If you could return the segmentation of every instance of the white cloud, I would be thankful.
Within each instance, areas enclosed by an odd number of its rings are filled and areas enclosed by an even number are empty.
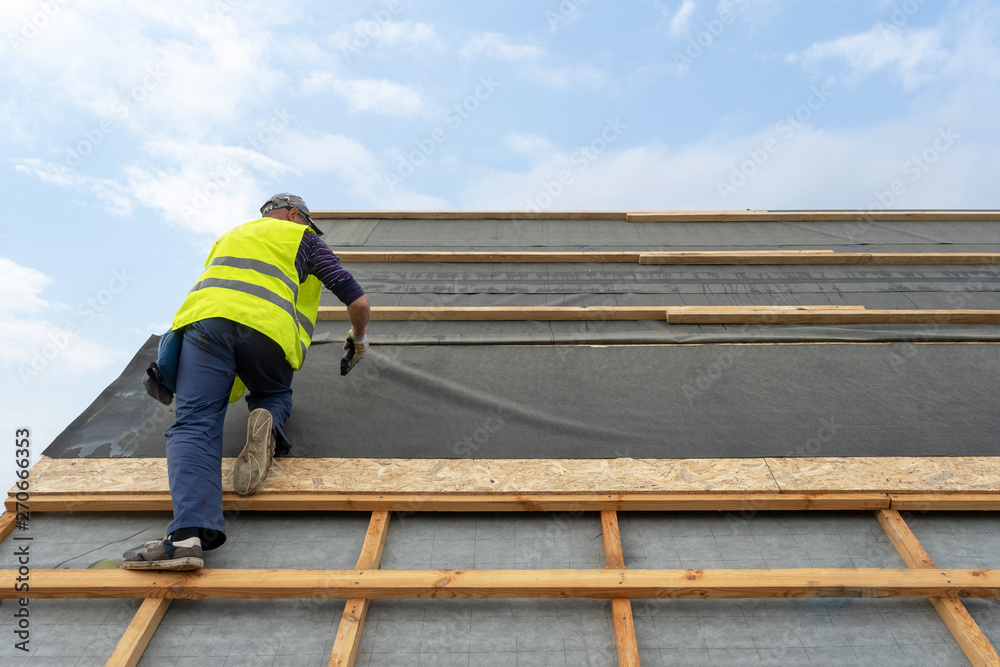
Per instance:
[[[546,55],[546,51],[543,47],[527,44],[513,44],[506,35],[488,32],[472,35],[460,51],[460,56],[465,59],[470,59],[482,54],[500,60],[512,62],[519,62],[527,60],[535,60]]]
[[[461,208],[477,209],[554,210],[621,209],[808,209],[869,208],[898,180],[898,194],[888,208],[988,208],[994,205],[993,194],[997,160],[988,147],[969,142],[960,129],[936,124],[927,118],[895,121],[879,126],[849,131],[829,131],[803,126],[789,136],[771,126],[749,136],[731,139],[710,138],[682,148],[657,143],[624,148],[612,143],[601,153],[592,146],[537,155],[531,167],[523,171],[483,170],[467,184],[459,203]],[[768,140],[776,140],[777,149],[769,153],[763,148]],[[720,182],[734,187],[729,191],[719,187]],[[931,158],[921,167],[917,165],[920,158]]]
[[[537,155],[555,152],[555,146],[545,137],[541,135],[516,131],[512,131],[504,138],[504,145],[512,152],[521,155]]]
[[[62,164],[46,162],[36,158],[29,158],[15,165],[15,171],[32,175],[47,183],[80,192],[87,191],[97,197],[102,203],[102,208],[110,213],[123,217],[131,216],[132,205],[127,193],[118,182],[111,179],[98,178],[84,175]]]
[[[444,48],[444,44],[437,34],[433,25],[409,20],[380,22],[366,19],[360,20],[349,26],[344,26],[331,35],[329,40],[331,45],[346,55],[362,52],[370,46],[385,49],[400,49],[406,51],[431,49],[440,50]]]
[[[533,63],[527,63],[522,68],[522,74],[527,80],[557,89],[566,89],[577,84],[599,90],[605,88],[607,83],[607,75],[605,71],[598,67],[588,64],[579,64],[560,67],[545,68]]]
[[[48,308],[49,304],[38,296],[53,282],[49,277],[38,271],[29,267],[22,266],[7,258],[0,257],[0,311],[5,318],[16,313],[38,313]]]
[[[5,57],[0,67],[30,100],[36,91],[44,91],[47,104],[68,103],[102,119],[108,119],[127,127],[143,120],[186,136],[203,136],[219,124],[231,123],[278,81],[276,70],[267,65],[268,41],[252,15],[258,3],[246,3],[237,11],[216,15],[216,8],[190,0],[179,0],[168,7],[153,3],[137,3],[123,12],[119,2],[95,0],[85,3],[54,2],[52,17],[16,49],[13,57]],[[30,17],[42,10],[37,2],[18,2],[22,16]],[[17,18],[9,19],[20,32]],[[4,40],[4,46],[15,49]]]
[[[480,33],[470,38],[460,52],[461,58],[470,59],[481,54],[499,60],[520,64],[520,74],[527,80],[557,89],[565,89],[578,84],[597,89],[604,87],[607,81],[607,75],[601,68],[588,64],[580,64],[552,67],[544,67],[538,61],[547,55],[547,51],[542,47],[526,44],[512,44],[507,36],[496,33]]]
[[[690,28],[690,24],[697,7],[697,3],[693,0],[683,0],[680,6],[670,22],[669,31],[670,36],[675,38],[685,36]]]
[[[55,281],[38,270],[19,264],[8,258],[0,257],[0,356],[0,366],[15,373],[25,383],[49,368],[57,365],[77,375],[93,371],[121,358],[110,349],[79,336],[80,326],[92,315],[92,311],[70,312],[63,305],[50,302],[40,297]],[[59,312],[64,312],[71,321],[59,326],[44,320]]]
[[[383,79],[359,79],[351,80],[343,79],[330,72],[314,72],[305,78],[302,88],[305,93],[314,94],[328,89],[346,99],[351,111],[370,111],[384,115],[407,116],[416,116],[427,108],[420,94],[414,88]]]
[[[905,89],[912,89],[935,78],[939,73],[951,54],[942,44],[943,33],[935,29],[901,29],[883,24],[863,33],[845,36],[834,40],[814,44],[801,54],[789,56],[789,61],[802,63],[807,66],[817,67],[827,60],[844,60],[850,69],[845,82],[856,83],[881,70],[889,70],[899,78]]]
[[[144,157],[125,168],[123,176],[128,190],[138,203],[160,211],[164,219],[183,228],[199,233],[215,236],[257,213],[252,203],[266,199],[263,183],[287,176],[293,168],[251,148],[201,143],[196,141],[156,140],[144,146]],[[285,140],[283,132],[270,135],[280,137],[279,143]]]

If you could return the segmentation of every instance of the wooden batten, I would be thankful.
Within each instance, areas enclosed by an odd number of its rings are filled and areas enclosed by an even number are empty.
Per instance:
[[[32,570],[30,592],[15,591],[17,570],[0,570],[0,600],[27,597],[33,599],[68,598],[277,599],[287,598],[454,599],[572,598],[612,599],[815,598],[833,597],[878,598],[1000,598],[1000,570],[980,569],[797,568],[793,569],[616,570],[600,569],[488,570],[325,570],[205,569],[189,573],[116,570]]]
[[[472,306],[424,307],[384,306],[371,309],[372,321],[626,321],[661,320],[671,324],[967,324],[1000,324],[1000,310],[970,309],[869,309],[859,305],[827,306],[650,306],[534,307]],[[345,308],[324,306],[319,309],[317,319],[323,321],[340,321],[349,319]]]
[[[440,210],[430,211],[315,210],[310,213],[317,220],[355,219],[372,220],[545,220],[624,221],[640,223],[661,222],[849,222],[857,223],[903,221],[1000,221],[1000,211],[990,210],[901,210],[879,211],[852,210],[838,211],[806,210],[799,211],[741,210],[730,211],[688,210],[654,211],[528,211],[521,210],[471,211]]]

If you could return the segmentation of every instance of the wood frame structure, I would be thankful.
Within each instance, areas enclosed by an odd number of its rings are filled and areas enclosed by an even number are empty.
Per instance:
[[[619,665],[640,664],[630,598],[928,597],[973,665],[1000,665],[1000,657],[959,599],[965,597],[1000,597],[1000,570],[939,570],[907,525],[899,511],[1000,510],[1000,457],[933,459],[718,459],[702,461],[570,460],[533,462],[531,483],[516,475],[522,461],[287,460],[283,472],[273,471],[263,491],[251,497],[224,494],[225,508],[261,511],[353,511],[372,512],[355,570],[204,570],[193,573],[68,570],[33,570],[30,598],[143,598],[143,602],[107,664],[135,666],[173,598],[333,597],[346,599],[329,665],[352,665],[371,598],[586,597],[612,600],[612,620]],[[627,570],[617,511],[744,511],[833,509],[873,512],[908,569],[676,570]],[[546,570],[380,570],[391,512],[567,511],[599,512],[605,558],[604,569]],[[802,306],[713,308],[377,308],[375,320],[612,320],[649,319],[677,323],[1000,323],[1000,311],[962,310],[879,311],[859,307]],[[719,252],[341,252],[342,260],[354,262],[609,262],[649,264],[1000,265],[998,253],[836,253],[828,250]],[[314,219],[623,221],[629,223],[822,222],[965,221],[1000,222],[1000,211],[379,211],[313,211]],[[32,469],[31,511],[169,511],[165,465],[146,459],[43,460]],[[15,499],[11,496],[0,519],[0,541],[17,528]],[[11,597],[15,571],[0,571],[0,598]],[[319,319],[343,319],[342,309],[323,309]],[[323,483],[323,473],[330,479],[354,480],[350,486]],[[74,486],[73,479],[86,479],[85,489]]]
[[[533,462],[530,486],[516,474],[527,466],[520,460],[385,460],[287,459],[259,494],[245,498],[226,492],[224,506],[244,510],[371,511],[371,518],[355,570],[203,570],[192,574],[94,570],[33,570],[31,598],[140,598],[144,600],[109,661],[110,665],[136,665],[173,598],[343,597],[345,603],[329,665],[353,665],[371,599],[411,598],[582,597],[609,599],[619,665],[640,665],[630,599],[644,598],[928,597],[973,665],[1000,665],[1000,657],[959,599],[966,597],[1000,597],[1000,570],[938,570],[897,510],[1000,509],[1000,457],[873,459],[542,460]],[[617,511],[763,511],[776,509],[872,511],[910,569],[672,570],[629,570],[622,547]],[[567,511],[599,511],[606,564],[604,570],[378,570],[392,511]],[[31,511],[167,511],[170,505],[164,462],[159,459],[43,459],[33,469]],[[322,472],[355,480],[353,490],[323,490]],[[13,495],[0,519],[0,536],[15,530]],[[0,581],[13,582],[17,571],[0,571]],[[597,491],[583,492],[565,479],[584,486],[598,485]],[[14,588],[0,584],[0,597],[10,597]],[[72,479],[86,479],[85,488],[73,488]],[[888,468],[900,473],[890,481],[883,474]],[[495,477],[507,481],[496,489]],[[623,491],[631,486],[649,491]]]

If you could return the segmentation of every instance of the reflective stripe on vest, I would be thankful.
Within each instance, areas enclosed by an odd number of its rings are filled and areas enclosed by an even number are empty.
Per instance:
[[[246,293],[265,300],[283,309],[298,325],[304,329],[307,335],[311,338],[314,328],[313,323],[309,321],[307,317],[297,311],[294,304],[264,287],[238,280],[213,278],[206,278],[195,284],[190,292],[194,292],[209,287],[215,287],[229,289]],[[305,347],[303,343],[303,352]]]

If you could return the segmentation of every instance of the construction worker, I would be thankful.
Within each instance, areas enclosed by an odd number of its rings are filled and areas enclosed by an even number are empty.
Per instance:
[[[203,567],[203,552],[221,546],[226,540],[222,503],[221,463],[224,419],[229,401],[238,399],[244,385],[249,390],[247,401],[250,408],[246,444],[234,464],[232,479],[234,490],[242,496],[253,494],[263,485],[274,456],[286,454],[290,447],[282,428],[292,406],[292,373],[301,367],[315,323],[323,284],[346,304],[351,326],[344,349],[354,349],[353,363],[360,361],[368,347],[366,328],[370,313],[369,298],[320,236],[303,198],[283,192],[272,197],[261,207],[262,218],[236,227],[217,239],[205,263],[206,268],[174,318],[171,330],[184,330],[177,372],[176,421],[167,432],[166,455],[174,518],[167,528],[167,537],[125,554],[124,569],[189,570]]]

